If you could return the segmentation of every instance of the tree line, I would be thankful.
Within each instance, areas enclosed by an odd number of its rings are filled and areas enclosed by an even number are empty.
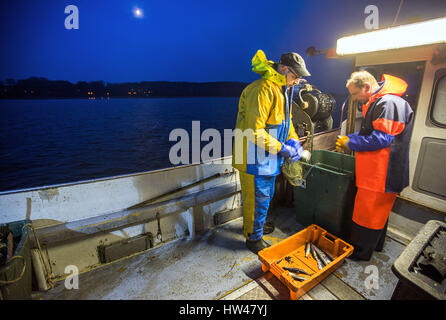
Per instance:
[[[37,77],[31,77],[31,78],[19,80],[9,79],[5,81],[0,81],[0,98],[7,99],[58,98],[102,98],[125,97],[239,97],[247,84],[242,82],[179,82],[153,81],[114,83],[99,81],[81,81],[74,83],[64,80],[49,80],[45,78]]]

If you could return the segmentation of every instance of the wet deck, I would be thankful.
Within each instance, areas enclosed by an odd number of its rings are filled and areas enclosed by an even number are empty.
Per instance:
[[[242,232],[242,219],[238,218],[205,233],[197,235],[192,239],[180,239],[149,250],[141,254],[107,265],[95,270],[79,275],[79,289],[66,290],[63,281],[58,282],[53,289],[45,293],[35,295],[35,299],[118,299],[131,300],[144,299],[157,300],[233,299],[256,300],[289,299],[288,289],[270,273],[263,273],[257,256],[246,249]],[[391,270],[391,265],[403,250],[405,246],[395,238],[387,236],[383,252],[374,254],[370,261],[358,262],[347,259],[342,266],[301,298],[305,300],[390,299],[398,280]],[[271,234],[264,237],[271,245],[303,229],[296,221],[293,209],[281,207],[272,211],[270,215],[276,226],[276,230]],[[377,273],[378,285],[370,288],[370,272],[373,268]]]

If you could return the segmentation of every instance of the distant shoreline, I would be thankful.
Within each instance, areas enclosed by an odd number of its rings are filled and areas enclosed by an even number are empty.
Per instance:
[[[142,98],[146,99],[167,98],[239,98],[242,92],[249,83],[245,82],[229,81],[200,82],[160,81],[148,81],[116,83],[105,82],[101,80],[97,81],[79,81],[76,83],[64,80],[49,80],[45,78],[35,77],[21,80],[9,79],[5,81],[0,81],[0,100],[38,100],[61,99],[99,100],[118,99],[129,99]],[[335,93],[330,93],[336,97],[343,96]]]
[[[213,96],[140,96],[128,97],[124,96],[96,97],[94,99],[86,97],[14,97],[16,98],[10,97],[0,97],[0,101],[3,100],[62,100],[66,99],[81,100],[103,100],[124,99],[130,99],[128,100],[137,99],[161,99],[170,98],[174,99],[176,98],[180,99],[191,98],[191,99],[196,98],[240,98],[240,95],[228,96],[218,96]],[[328,93],[336,97],[341,97],[347,96],[344,94]],[[336,102],[340,102],[337,100],[336,98]]]
[[[4,81],[0,81],[0,99],[51,99],[56,98],[60,99],[73,98],[89,99],[126,98],[169,98],[174,97],[178,98],[195,97],[239,97],[248,83],[244,82],[227,81],[205,82],[182,82],[160,81],[146,81],[136,82],[114,83],[99,81],[81,81],[74,83],[64,80],[49,80],[45,78],[31,77],[31,78],[19,80],[11,79]]]
[[[159,96],[155,97],[147,96],[127,97],[118,96],[114,97],[96,97],[93,99],[86,97],[44,97],[28,98],[24,97],[10,98],[0,98],[0,100],[62,100],[66,99],[81,100],[105,100],[122,99],[126,99],[130,100],[135,99],[161,99],[170,98],[174,99],[176,98],[180,99],[191,98],[191,99],[196,98],[238,98],[241,96],[164,96],[166,97]]]

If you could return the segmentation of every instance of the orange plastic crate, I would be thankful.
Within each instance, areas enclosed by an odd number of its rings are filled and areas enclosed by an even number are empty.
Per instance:
[[[335,270],[343,263],[344,259],[352,254],[354,249],[353,246],[334,236],[319,226],[313,224],[305,229],[283,240],[278,243],[260,251],[258,254],[259,258],[262,263],[262,269],[264,272],[271,271],[281,282],[287,286],[290,291],[290,300],[296,300],[319,283]],[[317,262],[310,253],[307,258],[305,255],[305,246],[309,241],[335,259],[332,262],[320,270],[318,269]],[[313,275],[309,276],[304,275],[309,279],[300,282],[293,279],[283,267],[296,267],[304,270]]]

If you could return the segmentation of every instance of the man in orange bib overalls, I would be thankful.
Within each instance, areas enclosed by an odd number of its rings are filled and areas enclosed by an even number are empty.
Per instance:
[[[353,100],[362,104],[363,120],[359,131],[349,135],[340,137],[336,144],[338,150],[343,149],[355,151],[356,160],[355,164],[357,192],[355,200],[350,241],[355,248],[351,258],[355,260],[370,260],[374,250],[379,251],[383,249],[389,215],[398,193],[402,191],[409,183],[409,144],[412,130],[414,113],[408,102],[401,98],[407,88],[407,84],[404,80],[390,75],[384,74],[380,83],[367,71],[359,71],[352,74],[346,85]]]

